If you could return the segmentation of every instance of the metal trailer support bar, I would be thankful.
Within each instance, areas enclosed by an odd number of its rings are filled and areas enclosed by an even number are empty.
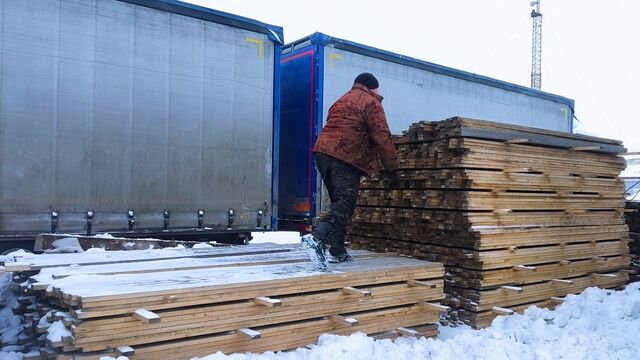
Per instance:
[[[266,34],[277,43],[284,44],[283,28],[278,26],[267,24],[251,19],[197,5],[175,0],[117,0],[124,2],[164,11],[226,25]]]
[[[278,230],[278,210],[279,172],[280,124],[281,81],[281,69],[280,65],[281,55],[281,46],[279,43],[275,43],[274,52],[274,86],[273,90],[274,94],[273,120],[272,139],[272,185],[271,218],[271,230]]]
[[[316,88],[316,99],[315,103],[316,109],[313,139],[317,139],[324,125],[323,111],[324,105],[323,101],[324,99],[324,71],[325,67],[324,54],[324,46],[316,46],[317,52],[317,57],[316,68],[318,76],[315,86]],[[312,180],[314,185],[315,191],[313,195],[314,212],[311,214],[312,218],[320,214],[322,205],[322,193],[323,187],[319,172],[315,169],[315,161],[313,161],[312,165],[314,169],[314,176]],[[316,196],[320,193],[320,197]]]

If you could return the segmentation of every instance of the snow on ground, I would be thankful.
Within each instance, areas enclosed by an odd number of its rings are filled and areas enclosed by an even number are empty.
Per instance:
[[[0,359],[5,360],[19,360],[23,358],[22,353],[18,353],[11,350],[11,345],[2,348],[3,344],[15,344],[18,336],[22,332],[22,327],[20,317],[12,313],[12,307],[17,306],[17,300],[15,295],[11,289],[11,274],[0,275],[0,348]],[[4,257],[0,256],[0,261],[2,261]]]
[[[276,232],[253,232],[252,235],[253,238],[250,242],[250,244],[266,243],[287,244],[300,243],[300,233],[292,231],[278,231]]]
[[[442,334],[439,339],[425,339],[401,338],[397,340],[374,340],[360,333],[349,336],[322,335],[317,346],[311,349],[301,348],[291,352],[255,354],[238,354],[226,355],[219,353],[202,358],[202,360],[308,360],[333,359],[337,360],[380,359],[481,359],[504,360],[598,359],[640,359],[640,281],[629,285],[623,291],[615,291],[590,288],[579,295],[571,295],[554,311],[532,307],[526,310],[524,314],[498,317],[489,328],[477,331],[464,327],[453,329],[441,328]]]

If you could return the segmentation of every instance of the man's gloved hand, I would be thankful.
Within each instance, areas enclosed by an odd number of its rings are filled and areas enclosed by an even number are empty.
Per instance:
[[[397,171],[385,171],[387,178],[388,176],[389,184],[389,189],[394,190],[392,189],[397,189],[399,185],[399,180],[398,176]]]

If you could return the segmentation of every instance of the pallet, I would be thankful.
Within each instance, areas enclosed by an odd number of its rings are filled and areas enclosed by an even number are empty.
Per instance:
[[[133,359],[183,359],[218,352],[256,352],[285,350],[316,342],[322,333],[349,334],[359,331],[378,336],[435,334],[433,326],[447,308],[436,303],[444,297],[443,265],[389,254],[377,254],[365,251],[353,251],[355,261],[331,266],[328,272],[315,271],[308,259],[308,254],[297,245],[261,245],[196,249],[167,249],[143,251],[106,251],[71,255],[69,260],[54,254],[28,255],[16,258],[5,264],[15,271],[18,263],[31,278],[24,287],[26,296],[20,300],[26,310],[22,320],[34,329],[29,341],[37,342],[38,334],[46,334],[50,326],[61,326],[68,331],[57,339],[49,338],[41,344],[44,356],[62,359],[98,359],[102,356],[126,355]],[[84,265],[65,265],[72,260]],[[178,254],[192,257],[179,259]]]

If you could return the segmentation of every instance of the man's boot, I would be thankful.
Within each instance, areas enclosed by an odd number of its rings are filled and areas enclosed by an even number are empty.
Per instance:
[[[336,230],[330,234],[329,242],[330,246],[329,251],[329,255],[327,259],[329,263],[337,263],[346,262],[352,260],[352,256],[348,253],[344,245],[344,240],[346,235],[344,230]]]
[[[316,227],[313,233],[305,235],[301,238],[301,243],[303,248],[306,249],[312,262],[320,270],[326,270],[328,266],[325,253],[326,249],[326,243],[334,230],[334,228],[329,222],[321,221]]]

